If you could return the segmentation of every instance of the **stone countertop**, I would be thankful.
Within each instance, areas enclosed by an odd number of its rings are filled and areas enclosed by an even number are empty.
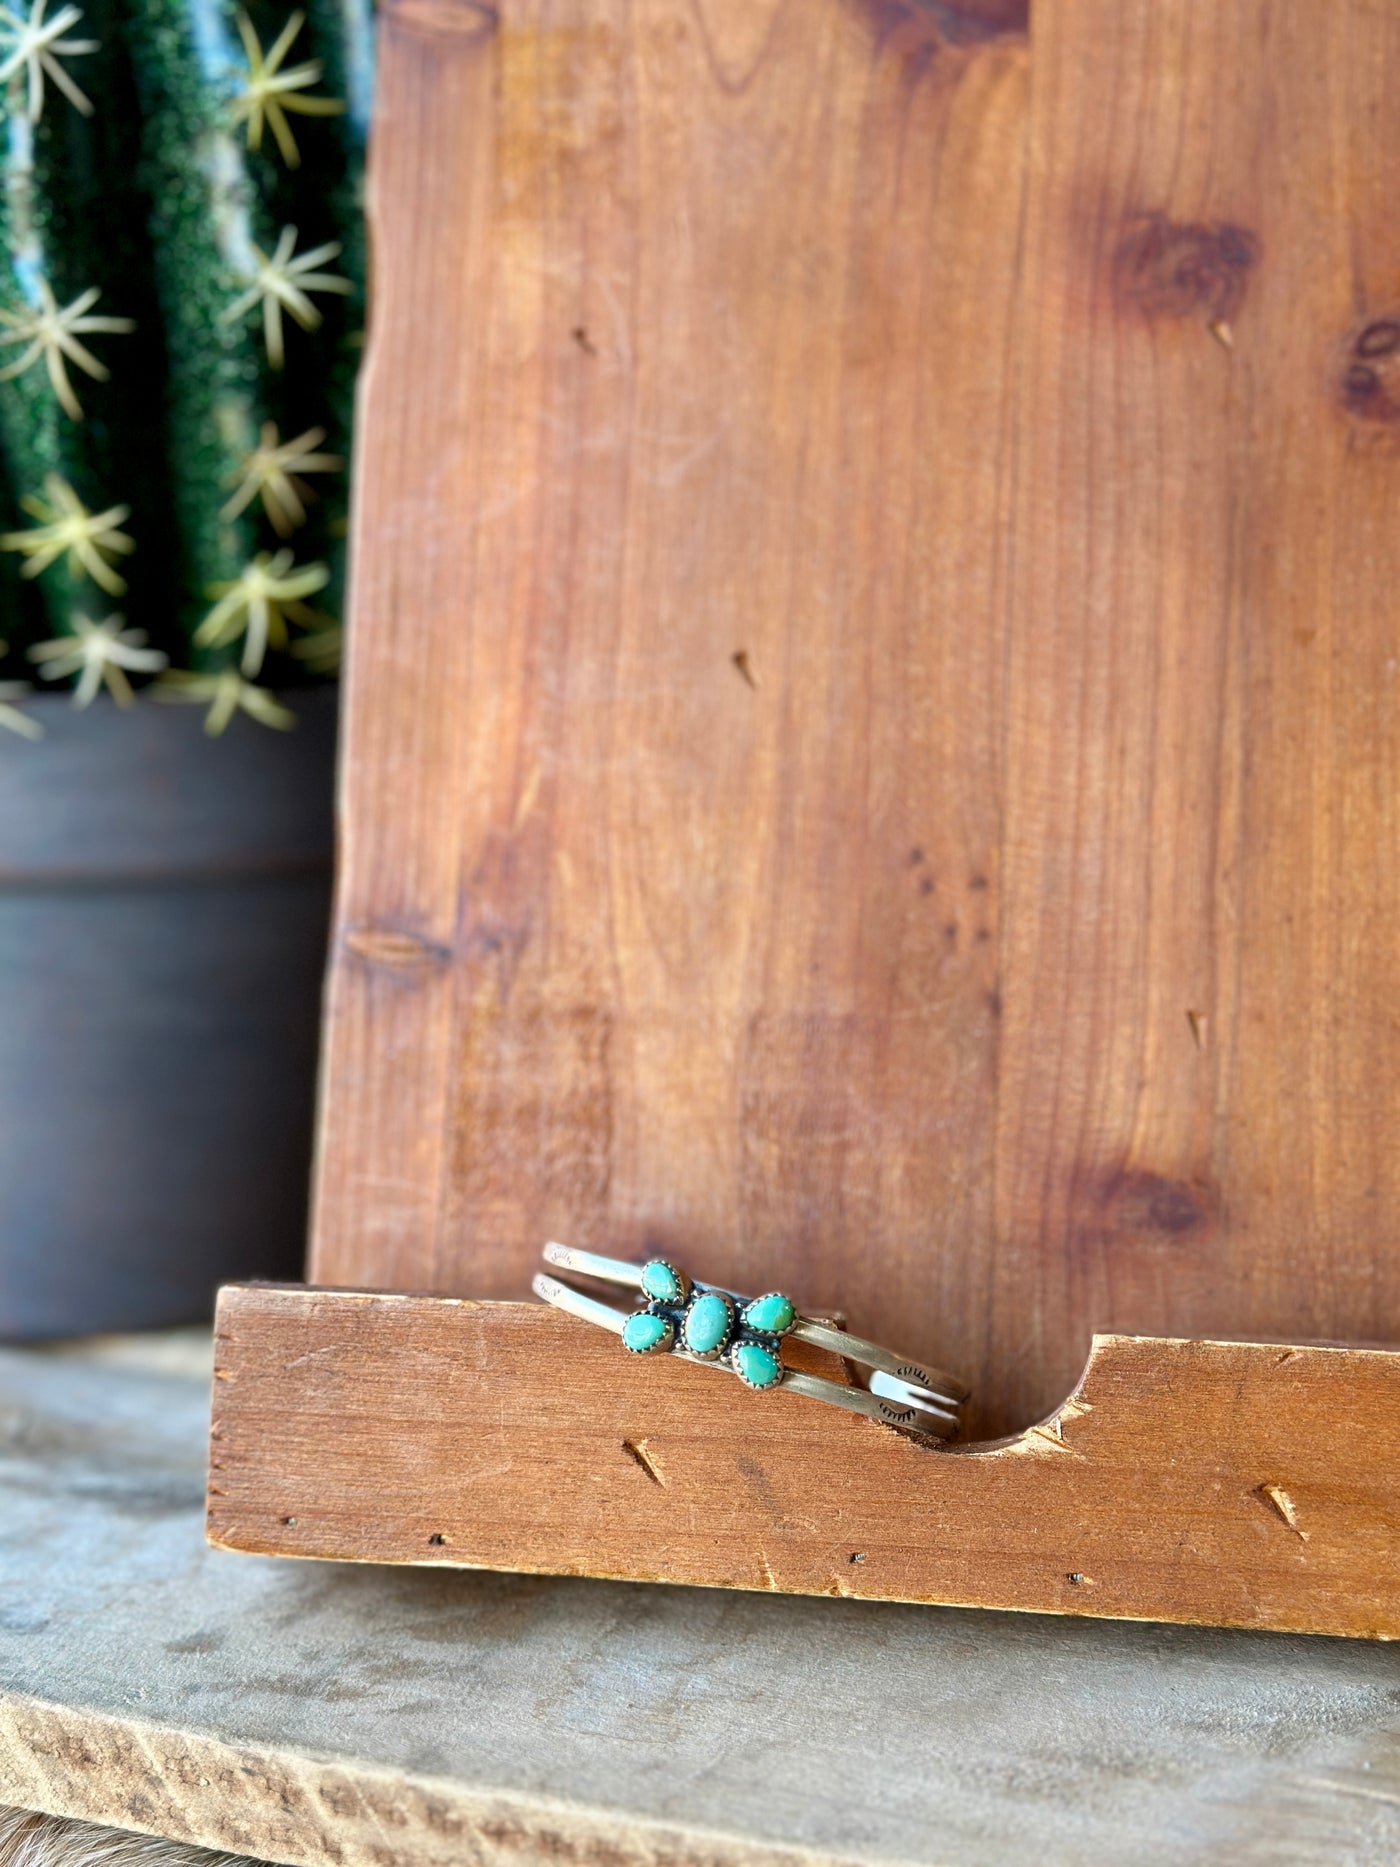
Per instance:
[[[0,1801],[315,1867],[419,1867],[832,1861],[982,1867],[1034,1857],[1037,1867],[1173,1867],[1186,1863],[1387,1863],[1400,1857],[1400,1649],[1339,1641],[424,1569],[410,1571],[241,1557],[208,1550],[201,1532],[209,1357],[207,1339],[187,1336],[0,1352]]]

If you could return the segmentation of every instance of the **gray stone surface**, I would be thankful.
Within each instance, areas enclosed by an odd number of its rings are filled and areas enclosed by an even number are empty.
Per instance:
[[[1391,1863],[1400,1857],[1400,1649],[1332,1641],[504,1576],[281,1562],[210,1552],[201,1537],[207,1350],[198,1342],[78,1353],[0,1352],[0,1800],[301,1863],[714,1862],[831,1859],[976,1867],[1034,1856],[1038,1867],[1134,1862]]]

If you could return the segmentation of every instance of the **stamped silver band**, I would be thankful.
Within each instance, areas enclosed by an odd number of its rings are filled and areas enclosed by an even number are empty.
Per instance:
[[[920,1365],[822,1320],[801,1315],[779,1294],[755,1301],[716,1285],[689,1278],[661,1259],[640,1265],[550,1242],[542,1255],[556,1269],[641,1291],[646,1308],[621,1311],[547,1274],[535,1277],[534,1294],[554,1306],[623,1337],[625,1346],[637,1348],[628,1338],[641,1323],[658,1337],[643,1346],[714,1366],[720,1361],[752,1386],[777,1387],[834,1405],[908,1432],[943,1440],[959,1431],[959,1404],[967,1398],[967,1387],[946,1373]],[[691,1353],[685,1331],[675,1332],[685,1298],[710,1293],[731,1307],[729,1337],[723,1350]],[[857,1377],[857,1385],[847,1385],[782,1365],[777,1353],[777,1333],[842,1357]],[[669,1272],[685,1288],[669,1303],[648,1301],[644,1275]],[[786,1304],[791,1318],[772,1336],[763,1326],[774,1305]],[[661,1319],[654,1326],[642,1322],[650,1314]]]

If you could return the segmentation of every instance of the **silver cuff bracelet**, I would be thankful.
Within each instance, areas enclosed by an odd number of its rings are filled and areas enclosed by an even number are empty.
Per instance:
[[[785,1390],[832,1404],[919,1436],[943,1439],[957,1434],[966,1387],[945,1373],[918,1364],[823,1321],[801,1315],[790,1298],[776,1291],[754,1299],[693,1279],[672,1262],[658,1258],[635,1264],[552,1243],[544,1246],[544,1261],[556,1269],[638,1290],[642,1307],[620,1311],[547,1274],[534,1277],[533,1292],[549,1304],[621,1336],[624,1348],[635,1354],[667,1353],[729,1370],[753,1391]],[[841,1356],[858,1376],[853,1386],[785,1366],[779,1346],[786,1337]]]

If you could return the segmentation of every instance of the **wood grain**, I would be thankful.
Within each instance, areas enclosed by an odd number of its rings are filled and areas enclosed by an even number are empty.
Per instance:
[[[1280,10],[1264,0],[1043,0],[1028,53],[1016,7],[935,8],[896,0],[503,0],[401,0],[387,8],[372,189],[377,305],[362,410],[344,841],[311,1272],[316,1281],[519,1297],[544,1236],[631,1254],[661,1248],[741,1287],[783,1283],[970,1379],[982,1433],[1025,1426],[1068,1392],[1093,1331],[1397,1339],[1400,1029],[1390,1004],[1400,859],[1395,490],[1400,433],[1400,233],[1388,192],[1399,154],[1400,0]]]
[[[621,1373],[559,1321],[519,1307],[247,1291],[228,1298],[210,1532],[229,1546],[391,1561],[442,1561],[1354,1633],[1395,1634],[1396,1362],[1383,1351],[1289,1347],[1312,1339],[1397,1340],[1400,1032],[1391,1001],[1400,874],[1396,478],[1400,465],[1400,229],[1389,196],[1399,154],[1400,0],[1281,9],[1264,0],[1042,0],[1029,44],[1014,11],[832,1],[400,0],[388,7],[372,205],[379,290],[363,409],[345,824],[311,1273],[320,1283],[518,1297],[547,1235],[632,1256],[659,1249],[739,1288],[779,1285],[972,1382],[975,1435],[1023,1429],[1005,1443],[942,1456],[795,1402],[758,1415],[703,1371]]]
[[[1394,1015],[1394,931],[1400,870],[1400,740],[1395,599],[1400,539],[1393,522],[1400,457],[1388,332],[1400,292],[1400,231],[1388,185],[1400,156],[1400,6],[1276,7],[1259,0],[1122,5],[1119,0],[1047,0],[1035,13],[1031,161],[1022,288],[1007,672],[995,1227],[999,1252],[990,1310],[999,1401],[1020,1420],[1066,1391],[1086,1329],[1395,1340],[1400,1321],[1395,1132],[1400,1112],[1400,1027]]]
[[[942,10],[795,0],[559,4],[511,0],[498,11],[418,0],[387,9],[372,199],[377,297],[362,415],[343,862],[331,992],[312,1274],[319,1281],[519,1297],[547,1234],[628,1253],[655,1245],[740,1284],[789,1282],[815,1307],[853,1306],[983,1380],[992,1241],[1001,572],[1014,306],[1025,150],[1026,49],[1005,6]]]
[[[1017,1856],[1060,1867],[1370,1867],[1395,1859],[1400,1828],[1400,1646],[1025,1614],[987,1614],[856,1601],[350,1563],[264,1561],[203,1546],[208,1371],[149,1338],[0,1356],[0,1800],[308,1867],[700,1867],[1001,1867]],[[1289,1536],[1261,1511],[1260,1536]]]
[[[1400,1508],[1392,1479],[1400,1453],[1400,1354],[1383,1351],[1100,1336],[1074,1394],[1049,1421],[998,1445],[931,1451],[890,1430],[791,1395],[756,1397],[710,1368],[626,1358],[614,1339],[542,1306],[265,1286],[226,1289],[218,1318],[208,1534],[219,1548],[378,1562],[498,1567],[888,1600],[938,1602],[1392,1638],[1400,1634]]]

